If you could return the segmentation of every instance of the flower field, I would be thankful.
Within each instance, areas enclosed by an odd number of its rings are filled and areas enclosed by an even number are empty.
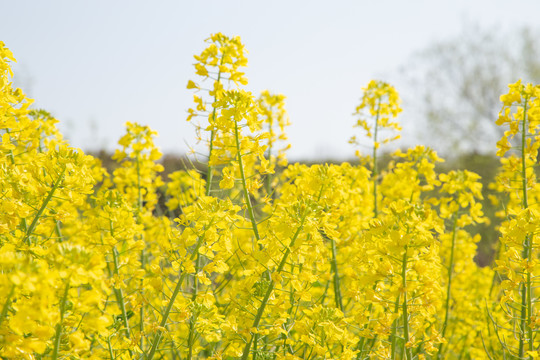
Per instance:
[[[0,359],[255,359],[540,359],[540,266],[539,261],[540,191],[535,172],[540,141],[540,87],[518,81],[501,98],[501,110],[496,123],[507,130],[497,144],[500,166],[498,178],[490,186],[501,223],[493,266],[479,267],[474,261],[480,236],[472,231],[474,225],[491,221],[482,213],[482,187],[479,175],[467,170],[438,173],[435,165],[442,161],[433,150],[422,146],[396,152],[384,168],[376,158],[383,145],[399,137],[400,98],[394,87],[381,81],[371,81],[364,89],[354,115],[355,136],[349,141],[357,147],[367,139],[372,147],[369,156],[357,152],[358,164],[305,166],[286,162],[288,118],[283,95],[264,92],[257,96],[249,92],[243,69],[247,64],[246,51],[239,38],[216,33],[206,40],[207,47],[195,59],[195,75],[186,86],[193,91],[194,106],[187,111],[198,141],[207,151],[197,155],[207,171],[181,170],[162,178],[161,154],[154,144],[155,132],[142,124],[128,123],[113,158],[120,166],[109,174],[97,159],[67,144],[56,127],[57,120],[43,110],[30,109],[31,102],[20,89],[12,88],[11,51],[0,42]]]

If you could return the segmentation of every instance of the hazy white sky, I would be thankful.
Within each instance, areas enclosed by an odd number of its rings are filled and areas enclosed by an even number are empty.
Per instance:
[[[417,51],[434,42],[450,38],[459,33],[465,20],[487,27],[511,28],[525,26],[538,27],[539,0],[451,0],[307,1],[204,0],[188,1],[95,0],[91,1],[59,0],[0,0],[3,15],[0,24],[0,38],[13,52],[18,62],[14,67],[16,84],[36,100],[35,106],[49,111],[60,120],[60,127],[73,145],[84,149],[113,148],[124,130],[126,120],[148,125],[159,132],[158,144],[164,152],[186,152],[187,144],[194,144],[194,129],[185,121],[186,111],[191,105],[192,93],[185,88],[188,79],[194,79],[193,56],[205,48],[204,39],[214,32],[240,36],[248,49],[249,67],[245,70],[249,80],[248,89],[256,94],[265,89],[285,94],[292,125],[288,131],[292,146],[289,158],[349,158],[355,151],[347,141],[353,133],[353,112],[361,95],[361,90],[373,77],[392,82],[392,74]],[[406,135],[414,133],[414,121],[402,124]]]

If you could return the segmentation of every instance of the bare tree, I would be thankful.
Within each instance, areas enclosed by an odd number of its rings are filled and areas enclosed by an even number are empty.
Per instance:
[[[429,132],[428,137],[437,144],[436,149],[448,156],[457,155],[464,152],[482,152],[492,151],[502,131],[495,124],[501,105],[499,99],[500,95],[507,92],[507,85],[521,79],[525,82],[539,83],[540,79],[540,38],[537,32],[527,28],[519,29],[505,34],[498,29],[482,29],[475,25],[465,24],[461,33],[453,39],[431,45],[415,55],[401,70],[406,83],[409,88],[404,94],[406,105],[412,108],[417,121],[424,121],[426,125],[419,128]]]

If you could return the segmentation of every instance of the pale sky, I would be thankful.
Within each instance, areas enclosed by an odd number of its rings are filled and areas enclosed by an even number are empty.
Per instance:
[[[197,80],[193,70],[194,56],[205,47],[204,39],[214,32],[240,36],[248,51],[249,64],[246,72],[249,82],[247,89],[257,95],[264,89],[285,95],[292,126],[287,130],[293,147],[288,154],[291,159],[350,158],[355,150],[347,141],[355,133],[353,112],[362,94],[361,88],[374,78],[392,82],[393,73],[416,52],[437,41],[448,39],[459,34],[465,21],[508,30],[514,27],[530,26],[536,29],[540,23],[540,1],[477,0],[427,1],[414,0],[344,1],[306,1],[204,0],[188,1],[156,0],[152,1],[128,0],[46,0],[0,0],[3,15],[0,24],[0,38],[13,53],[18,62],[14,67],[16,84],[35,100],[35,106],[49,111],[60,120],[60,128],[73,146],[88,150],[104,147],[113,150],[127,120],[148,125],[159,133],[157,143],[164,152],[184,153],[196,141],[193,129],[186,121],[186,110],[192,105],[192,92],[185,87],[189,79]],[[422,143],[422,139],[413,139],[415,121],[401,123],[410,142]]]

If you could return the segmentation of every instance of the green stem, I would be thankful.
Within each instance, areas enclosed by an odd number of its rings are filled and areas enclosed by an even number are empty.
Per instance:
[[[68,295],[69,287],[69,280],[67,280],[63,296],[60,303],[60,320],[56,327],[56,331],[53,351],[51,356],[52,360],[57,360],[59,351],[62,333],[63,322],[66,308],[66,303]]]
[[[107,339],[107,341],[109,354],[110,360],[114,360],[115,359],[111,343],[110,338],[109,336]]]
[[[254,337],[254,351],[252,356],[252,360],[256,360],[257,356],[257,352],[258,340],[259,334],[255,334]]]
[[[294,235],[289,245],[286,249],[275,273],[280,273],[285,265],[288,257],[294,244],[300,233],[303,228],[305,220],[307,215],[307,210],[301,219],[301,223]],[[271,279],[268,288],[260,306],[259,307],[255,318],[253,323],[252,328],[258,329],[259,324],[262,318],[264,311],[274,287],[275,283],[273,279]],[[253,334],[250,339],[246,344],[241,358],[243,360],[247,360],[249,356],[250,351],[254,338]]]
[[[28,228],[25,236],[24,241],[27,242],[30,236],[34,231],[39,219],[43,213],[54,194],[54,193],[58,188],[60,184],[63,179],[64,171],[65,173],[65,167],[54,183],[47,196],[43,202],[40,208],[36,214],[31,224]]]
[[[213,151],[214,142],[215,136],[215,131],[213,127],[212,127],[210,135],[209,149],[207,169],[206,189],[205,196],[209,196],[211,190],[211,186],[213,178],[213,168],[210,164],[211,158]],[[216,111],[217,107],[214,107],[212,113],[212,121],[215,121]],[[220,82],[221,77],[222,73],[218,67],[218,74],[216,82]],[[224,55],[222,55],[220,61],[220,65],[223,65]],[[216,103],[217,99],[217,94],[214,94],[214,98],[213,103]]]
[[[140,319],[139,329],[140,333],[140,348],[142,352],[144,349],[144,318],[145,314],[144,309],[144,301],[141,305],[140,311],[139,315]],[[144,271],[145,269],[145,254],[144,250],[141,250],[141,267]],[[144,280],[141,279],[140,283],[141,293],[141,297],[144,298],[144,292],[143,288]],[[142,358],[144,360],[144,352]]]
[[[122,314],[123,321],[125,329],[126,337],[130,339],[130,328],[127,314],[125,306],[125,302],[122,289],[115,286],[115,290],[117,297],[117,301],[120,307]],[[116,248],[114,247],[112,252],[113,256],[114,268],[114,274],[119,276],[119,269],[118,256]]]
[[[408,317],[408,309],[407,288],[406,271],[407,273],[408,248],[409,247],[405,246],[405,250],[403,258],[402,271],[402,279],[403,297],[402,314],[404,334],[404,341],[403,350],[406,356],[406,360],[412,360],[412,354],[410,349],[407,349],[407,344],[410,340],[409,328]]]
[[[8,295],[6,298],[6,302],[5,302],[1,312],[0,315],[0,327],[3,322],[7,317],[8,312],[11,301],[11,299],[14,294],[15,289],[15,285],[12,285],[12,286]]]
[[[444,339],[446,332],[448,324],[450,311],[451,289],[453,276],[454,258],[455,252],[455,247],[457,228],[457,217],[458,216],[454,215],[453,224],[452,237],[450,259],[449,264],[447,270],[448,270],[447,274],[448,278],[447,290],[445,306],[445,318],[441,334]],[[443,344],[439,343],[438,352],[436,359],[441,359]]]
[[[331,243],[332,251],[332,268],[334,275],[334,290],[336,306],[339,310],[343,312],[344,311],[340,286],[340,281],[337,262],[337,253],[335,241],[334,239],[330,239]]]
[[[391,334],[391,359],[394,360],[396,359],[397,339],[397,334],[398,320],[397,318],[393,321],[392,325]],[[395,303],[394,308],[394,312],[396,315],[399,311],[400,294],[398,293]]]
[[[249,194],[247,187],[246,180],[243,163],[240,144],[240,139],[238,126],[238,122],[236,120],[234,121],[235,125],[234,129],[235,133],[235,139],[237,151],[237,156],[241,178],[245,203],[248,209],[248,213],[251,221],[253,232],[258,243],[260,240],[257,224],[254,213]]]
[[[489,294],[489,298],[492,298],[493,294],[493,292],[497,283],[497,278],[499,275],[495,270],[493,273]],[[497,263],[495,262],[500,259],[501,249],[501,243],[500,241],[495,245],[497,246],[495,254],[493,261],[493,263]]]
[[[137,223],[140,224],[141,222],[141,216],[143,205],[141,186],[140,161],[138,154],[136,160],[137,182],[137,189],[138,193],[137,200]],[[144,348],[144,318],[145,314],[144,311],[144,307],[141,303],[141,306],[139,312],[140,321],[139,326],[139,330],[141,335],[139,345],[141,350],[145,349]],[[144,272],[145,268],[145,253],[143,248],[140,255],[141,268]],[[143,281],[141,278],[140,284],[140,288],[141,298],[144,298]],[[144,353],[142,357],[144,360]]]
[[[208,196],[210,195],[213,178],[213,168],[210,164],[212,154],[214,148],[215,130],[212,128],[210,135],[209,149],[207,169],[207,180],[205,186],[205,195]],[[187,358],[189,360],[192,358],[193,348],[193,344],[195,333],[195,321],[193,313],[190,322],[189,332],[188,339],[188,345],[189,349]],[[193,278],[194,286],[194,291],[192,297],[192,302],[196,299],[198,291],[198,281],[195,275]],[[196,257],[196,270],[195,274],[198,273],[199,268],[200,264],[200,255],[198,252],[198,247],[197,245]],[[212,116],[211,115],[212,121],[215,121],[217,107],[213,107]],[[216,82],[220,82],[222,73],[219,68]],[[220,61],[220,65],[222,65],[224,60],[224,56],[222,54]],[[217,99],[217,92],[214,96],[213,103],[216,103]]]
[[[532,288],[530,271],[527,267],[527,278],[526,283],[521,285],[521,295],[522,299],[521,304],[520,329],[519,340],[519,354],[520,358],[524,358],[525,352],[526,335],[528,338],[529,351],[533,351],[534,348],[531,322],[532,310]],[[527,114],[528,96],[525,96],[524,103],[521,135],[521,158],[522,166],[521,170],[522,182],[522,205],[523,209],[528,209],[528,202],[526,164],[526,143],[527,121]],[[532,239],[529,233],[527,234],[524,241],[522,255],[523,259],[527,259],[527,263],[529,266],[532,250]],[[528,359],[532,359],[531,355]]]
[[[58,236],[59,242],[63,242],[64,241],[61,229],[61,225],[60,227],[61,222],[57,220],[55,225],[55,229]]]
[[[9,157],[12,164],[15,164],[15,160],[13,152],[14,151],[10,149],[9,152]],[[7,128],[5,129],[6,133],[10,135],[10,130]],[[11,143],[11,135],[9,139],[10,141]]]
[[[270,163],[270,168],[271,166],[272,157],[271,159],[272,152],[272,147],[274,138],[273,125],[273,114],[274,113],[270,112],[269,123],[269,132],[270,136],[268,149],[267,152],[267,158]],[[268,196],[272,193],[271,185],[273,176],[271,175],[273,174],[267,174],[266,177],[265,181],[266,185],[266,192]]]
[[[179,293],[181,289],[186,273],[182,273],[178,281],[174,290],[164,313],[162,317],[162,321],[160,323],[160,329],[158,329],[153,343],[150,351],[147,357],[147,360],[151,360],[154,356],[158,346],[163,336],[163,330],[166,325],[175,300]]]
[[[142,198],[141,185],[140,164],[140,160],[138,155],[136,158],[136,162],[137,182],[137,188],[138,192],[137,201],[137,217],[139,221],[139,219],[141,214],[143,201]]]
[[[378,146],[377,142],[378,130],[378,122],[380,115],[380,110],[381,98],[378,98],[377,111],[375,122],[374,131],[373,161],[373,172],[372,176],[373,180],[373,186],[374,208],[374,217],[378,216],[377,192],[378,171],[377,160],[377,148]]]
[[[165,329],[171,311],[174,304],[175,300],[180,292],[183,282],[187,273],[183,272],[180,277],[174,289],[164,313],[163,313],[161,322],[160,323],[160,327],[157,331],[155,338],[150,351],[147,357],[147,360],[152,360],[156,352],[160,342],[163,336],[163,329]],[[199,249],[202,244],[202,238],[199,238],[194,251],[190,256],[190,260],[193,260],[198,254]]]
[[[531,272],[528,267],[527,272],[527,308],[529,316],[527,316],[527,323],[529,352],[533,352],[534,350],[533,326],[531,325],[532,319],[533,310],[532,305],[532,289]],[[531,244],[533,237],[527,234],[527,241],[529,249],[529,255],[532,250],[532,244]],[[530,265],[530,255],[528,260],[528,265]],[[532,355],[529,355],[530,360],[533,359]]]
[[[195,336],[195,325],[196,319],[195,312],[193,312],[190,321],[189,333],[188,338],[188,354],[187,359],[190,360],[192,359],[193,351],[193,347]],[[199,284],[196,275],[193,278],[193,286],[194,288],[192,296],[192,303],[194,303],[198,294],[198,288]],[[199,273],[200,263],[200,254],[197,253],[195,268],[195,274]]]
[[[522,126],[521,148],[522,172],[522,188],[523,186],[522,193],[523,196],[522,201],[522,205],[524,209],[528,208],[527,184],[526,165],[526,152],[525,154],[526,146],[526,142],[527,120],[527,107],[528,97],[525,97],[525,101],[523,113]]]
[[[12,165],[15,165],[15,160],[13,150],[10,149],[9,151],[9,155],[8,156],[10,160]],[[26,219],[24,218],[21,219],[21,224],[23,232],[27,232],[28,227],[27,226]],[[5,129],[8,134],[10,134],[10,130],[9,129]],[[11,137],[10,140],[11,142]],[[25,240],[26,242],[26,239]]]

